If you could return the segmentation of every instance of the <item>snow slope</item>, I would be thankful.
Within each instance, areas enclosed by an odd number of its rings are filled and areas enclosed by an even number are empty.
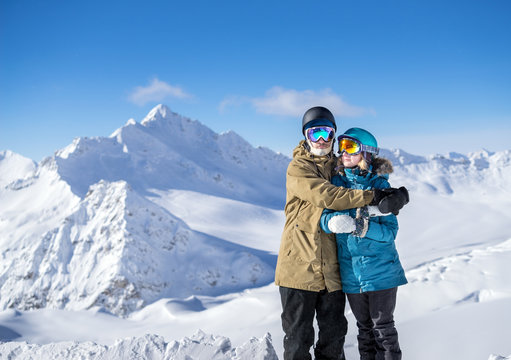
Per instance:
[[[132,120],[107,138],[82,138],[38,164],[8,151],[0,152],[0,305],[0,341],[0,356],[19,358],[81,355],[83,359],[104,358],[126,351],[161,359],[176,349],[173,358],[272,358],[274,348],[278,357],[282,356],[279,291],[271,282],[283,224],[284,173],[289,159],[265,149],[253,148],[233,133],[217,135],[196,121],[188,120],[159,105],[139,124]],[[396,320],[405,359],[502,359],[511,353],[508,329],[511,302],[510,269],[511,260],[510,205],[511,152],[434,155],[425,158],[398,150],[383,150],[381,154],[393,160],[395,171],[390,180],[394,186],[407,185],[412,200],[399,214],[400,229],[396,243],[410,283],[399,290]],[[347,308],[350,326],[346,344],[348,359],[357,359],[355,320]]]
[[[139,195],[125,182],[108,183],[101,181],[92,187],[74,212],[65,218],[59,226],[45,233],[40,241],[35,241],[28,252],[11,250],[4,259],[5,269],[1,293],[0,304],[3,308],[30,309],[47,307],[79,310],[99,306],[115,314],[123,316],[165,296],[185,297],[194,294],[217,294],[266,284],[273,278],[274,256],[227,242],[189,229],[187,225],[165,210]]]

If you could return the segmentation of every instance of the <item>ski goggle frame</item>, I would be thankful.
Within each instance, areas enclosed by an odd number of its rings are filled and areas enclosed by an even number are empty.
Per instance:
[[[335,134],[335,130],[333,128],[326,126],[319,126],[317,127],[313,127],[306,130],[306,135],[309,140],[315,143],[319,141],[321,137],[325,142],[329,142],[333,139],[334,139]]]
[[[361,144],[358,140],[341,134],[338,138],[339,146],[339,154],[343,154],[345,152],[350,155],[356,155],[362,152],[368,152],[376,155],[379,153],[379,149],[377,147]]]

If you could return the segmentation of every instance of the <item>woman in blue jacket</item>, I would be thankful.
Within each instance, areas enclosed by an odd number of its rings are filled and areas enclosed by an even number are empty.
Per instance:
[[[321,228],[328,233],[335,233],[337,245],[342,285],[343,290],[346,294],[359,329],[358,342],[360,356],[362,360],[377,359],[401,359],[401,352],[393,317],[396,301],[397,287],[407,283],[394,242],[398,229],[397,217],[393,214],[382,214],[375,205],[342,211],[324,210],[321,219]],[[392,165],[389,160],[375,157],[378,153],[377,141],[371,133],[359,128],[351,128],[339,137],[339,174],[332,178],[332,184],[348,188],[369,190],[390,188],[388,177],[392,170]]]

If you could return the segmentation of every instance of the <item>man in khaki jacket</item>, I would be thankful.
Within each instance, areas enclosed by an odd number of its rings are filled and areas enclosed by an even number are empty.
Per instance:
[[[284,359],[311,359],[310,349],[314,342],[313,320],[316,315],[319,331],[318,339],[314,351],[316,359],[345,359],[343,350],[344,340],[347,330],[347,321],[344,315],[345,296],[342,291],[334,235],[324,233],[319,226],[319,221],[324,208],[339,210],[362,207],[369,204],[378,204],[379,200],[391,193],[349,189],[335,186],[330,183],[336,163],[333,148],[336,126],[333,114],[325,107],[313,107],[305,113],[302,122],[302,131],[305,137],[294,150],[292,160],[287,169],[285,214],[286,220],[281,240],[274,283],[279,286],[283,310],[282,315],[282,325],[285,333],[284,342]],[[398,211],[404,204],[394,204],[394,210]]]

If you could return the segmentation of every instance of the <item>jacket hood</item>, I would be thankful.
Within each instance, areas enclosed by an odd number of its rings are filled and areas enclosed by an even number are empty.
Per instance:
[[[297,156],[305,156],[308,152],[305,147],[305,140],[301,140],[299,144],[294,148],[293,153],[293,158]]]

